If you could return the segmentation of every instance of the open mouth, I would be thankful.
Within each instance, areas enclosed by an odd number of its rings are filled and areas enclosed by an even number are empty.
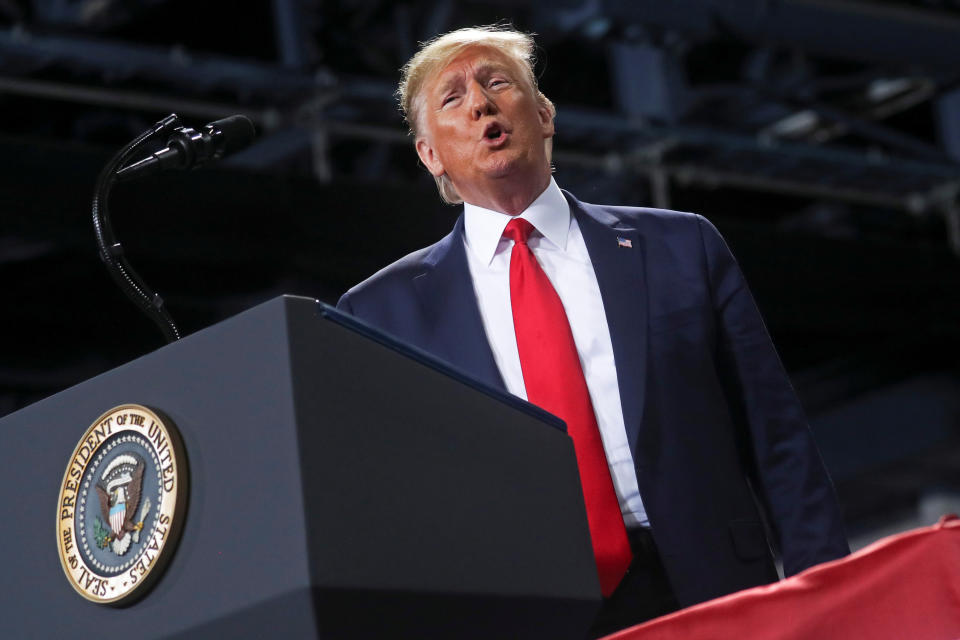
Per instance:
[[[484,138],[486,141],[493,142],[500,140],[505,136],[505,130],[498,124],[492,123],[485,128],[484,134]]]

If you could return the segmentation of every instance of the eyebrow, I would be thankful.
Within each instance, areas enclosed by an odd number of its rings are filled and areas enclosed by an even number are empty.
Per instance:
[[[500,71],[509,71],[509,67],[503,63],[491,62],[485,62],[477,67],[477,74],[480,75],[489,74]]]
[[[509,73],[510,69],[507,65],[500,63],[491,61],[482,63],[476,67],[475,75],[480,76],[487,76],[497,72],[505,72]],[[453,86],[460,82],[462,77],[460,73],[450,73],[445,79],[441,78],[441,82],[438,86],[439,93],[445,93]]]

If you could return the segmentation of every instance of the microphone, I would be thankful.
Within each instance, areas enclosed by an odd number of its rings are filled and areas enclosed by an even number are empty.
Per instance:
[[[168,169],[190,169],[221,158],[244,148],[255,139],[255,130],[253,124],[246,116],[237,114],[209,123],[199,131],[186,127],[177,127],[167,141],[167,146],[145,158],[119,170],[116,174],[117,179],[128,179]]]

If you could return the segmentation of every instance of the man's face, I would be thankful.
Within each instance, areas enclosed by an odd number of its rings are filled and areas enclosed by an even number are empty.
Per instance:
[[[479,46],[466,49],[426,82],[420,96],[420,131],[416,143],[418,155],[434,177],[447,174],[463,199],[473,203],[482,202],[482,196],[499,180],[546,180],[550,172],[544,141],[554,135],[554,125],[549,109],[537,99],[536,94],[515,62],[495,49]]]

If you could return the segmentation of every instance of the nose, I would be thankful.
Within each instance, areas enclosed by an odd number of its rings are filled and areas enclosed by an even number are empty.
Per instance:
[[[497,109],[495,103],[485,89],[480,83],[474,82],[470,92],[470,99],[471,113],[475,119],[480,119],[482,116],[495,114]]]

